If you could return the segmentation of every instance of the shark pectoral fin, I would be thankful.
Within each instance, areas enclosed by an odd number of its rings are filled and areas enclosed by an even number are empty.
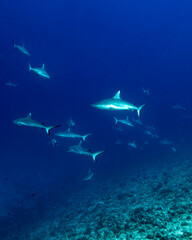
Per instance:
[[[138,116],[140,117],[140,113],[141,109],[147,104],[144,104],[139,107],[137,109]]]
[[[120,89],[115,95],[113,98],[116,99],[121,99],[120,96]]]
[[[87,134],[83,136],[82,137],[83,141],[85,141],[87,137],[91,135],[93,133],[88,133],[90,134]]]
[[[50,131],[53,129],[58,128],[56,127],[60,127],[60,125],[56,125],[54,126],[46,127],[45,129],[48,135],[50,135]]]

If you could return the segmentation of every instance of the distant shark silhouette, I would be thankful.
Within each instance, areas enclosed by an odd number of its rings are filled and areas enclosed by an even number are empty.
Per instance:
[[[127,115],[126,119],[118,119],[114,117],[115,121],[115,124],[119,123],[118,122],[129,126],[134,127],[134,126],[129,120],[128,116]]]
[[[23,45],[18,45],[14,43],[14,48],[15,48],[19,49],[23,54],[24,52],[24,54],[29,56],[30,54],[24,46],[24,42]]]
[[[59,132],[54,134],[57,136],[65,138],[81,138],[85,141],[86,138],[90,135],[92,134],[90,133],[85,135],[81,135],[76,133],[71,132],[70,127],[66,130],[68,131]]]

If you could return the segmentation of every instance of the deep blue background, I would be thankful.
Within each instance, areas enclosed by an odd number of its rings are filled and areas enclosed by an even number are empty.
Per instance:
[[[72,183],[81,181],[90,166],[95,170],[95,181],[105,178],[111,178],[115,175],[121,175],[122,171],[130,171],[135,167],[148,166],[155,161],[162,161],[177,155],[168,148],[163,149],[155,140],[151,141],[151,145],[145,147],[143,143],[147,138],[144,134],[145,127],[125,128],[123,133],[113,130],[114,123],[113,116],[125,119],[127,112],[117,113],[100,111],[91,107],[92,103],[113,96],[120,89],[122,98],[137,105],[147,103],[146,107],[141,111],[141,120],[145,125],[155,125],[160,137],[173,140],[178,148],[178,155],[183,152],[191,146],[191,110],[192,68],[191,64],[192,54],[192,3],[188,1],[143,1],[139,0],[129,1],[82,1],[78,0],[68,1],[47,1],[43,0],[25,1],[13,1],[5,0],[0,2],[0,104],[1,114],[0,161],[1,183],[4,184],[4,178],[8,178],[11,184],[17,183],[21,194],[27,190],[19,186],[26,186],[28,192],[34,191],[45,183],[54,182],[61,182],[68,189]],[[67,127],[66,123],[71,115],[76,124],[73,130],[80,133],[95,133],[87,139],[85,145],[94,151],[104,149],[108,151],[97,159],[99,164],[95,165],[91,159],[66,152],[69,146],[79,142],[74,140],[60,139],[58,147],[53,152],[49,143],[51,138],[43,130],[24,127],[20,128],[12,123],[15,118],[27,116],[30,111],[33,118],[47,124],[61,124],[64,131]],[[39,67],[44,63],[47,71],[52,79],[43,79],[28,71],[28,64]],[[127,142],[136,139],[140,146],[145,148],[141,151],[128,151]],[[26,56],[13,47],[13,41],[20,45],[24,42],[31,56]],[[180,104],[188,108],[185,112],[172,110],[171,105]],[[4,85],[9,81],[19,83],[19,87],[11,88]],[[142,88],[150,89],[150,97],[143,95]],[[117,139],[123,139],[125,145],[119,146],[114,144]],[[138,118],[135,112],[128,115]]]

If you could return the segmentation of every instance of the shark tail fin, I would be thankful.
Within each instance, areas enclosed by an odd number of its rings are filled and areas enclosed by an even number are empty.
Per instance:
[[[87,134],[83,136],[82,137],[83,141],[85,141],[88,136],[92,134],[93,133],[88,133],[90,134]]]
[[[56,127],[60,127],[60,125],[56,125],[54,126],[50,126],[45,128],[46,131],[48,135],[50,135],[50,131],[53,129],[58,128]]]
[[[118,123],[118,119],[114,117],[115,123],[116,125]]]
[[[28,63],[29,67],[29,71],[33,70],[32,69],[31,65],[29,64]]]
[[[144,104],[139,107],[137,109],[138,116],[140,117],[140,113],[141,109],[147,104]]]
[[[94,162],[98,162],[97,161],[96,157],[101,154],[105,152],[105,150],[101,151],[100,151],[92,154],[92,155]]]

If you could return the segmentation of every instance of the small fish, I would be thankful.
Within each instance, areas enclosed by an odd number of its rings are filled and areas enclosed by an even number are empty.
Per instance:
[[[29,65],[29,71],[33,71],[34,72],[40,76],[46,78],[48,78],[49,80],[50,77],[48,73],[47,73],[45,69],[45,65],[43,64],[41,68],[32,68],[30,64]]]
[[[142,89],[144,94],[149,96],[149,89],[143,89],[145,88]]]
[[[25,126],[38,128],[45,129],[48,135],[50,135],[50,131],[55,128],[60,127],[59,125],[51,126],[46,126],[42,123],[40,123],[36,121],[31,118],[31,113],[29,113],[28,116],[23,118],[19,118],[13,121],[13,123],[14,123],[19,126]]]
[[[120,91],[118,91],[113,98],[105,99],[94,104],[91,105],[99,109],[108,110],[132,110],[130,111],[136,110],[139,117],[141,109],[146,105],[144,104],[138,107],[126,101],[121,99],[120,95]]]
[[[19,49],[23,54],[24,52],[24,54],[29,56],[30,54],[24,46],[24,42],[23,45],[20,45],[14,44],[14,48],[15,48]]]
[[[118,119],[114,117],[115,121],[115,124],[119,123],[118,122],[129,126],[134,127],[134,126],[129,120],[128,116],[127,115],[126,119]]]
[[[82,146],[82,141],[79,141],[81,142],[77,145],[76,145],[69,147],[68,153],[69,152],[71,152],[82,155],[91,156],[93,159],[95,163],[97,159],[95,158],[106,151],[102,150],[104,151],[100,151],[93,153],[88,149],[87,149],[83,147]]]
[[[68,131],[59,132],[54,135],[65,138],[82,138],[83,140],[84,141],[85,141],[87,137],[91,135],[91,133],[85,135],[81,135],[76,133],[71,132],[70,127],[66,130]]]
[[[83,180],[85,181],[90,180],[93,176],[94,174],[91,170],[90,168],[87,174],[84,178]]]
[[[14,83],[13,83],[9,81],[10,82],[8,82],[4,85],[12,87],[17,87],[19,85]]]

